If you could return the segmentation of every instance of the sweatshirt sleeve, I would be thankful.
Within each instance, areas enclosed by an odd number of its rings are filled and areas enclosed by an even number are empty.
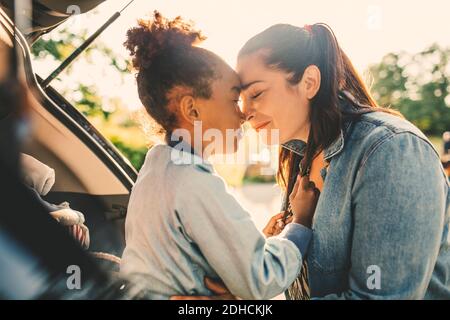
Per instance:
[[[208,262],[233,294],[245,299],[270,299],[283,292],[287,289],[299,274],[302,263],[302,252],[306,250],[312,231],[300,225],[289,226],[282,235],[266,239],[262,233],[257,229],[249,214],[227,190],[224,182],[218,175],[198,171],[193,168],[186,168],[186,173],[176,186],[177,200],[175,206],[180,216],[188,237],[197,245]]]

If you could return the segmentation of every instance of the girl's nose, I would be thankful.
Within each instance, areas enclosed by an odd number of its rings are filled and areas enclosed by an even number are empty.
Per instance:
[[[250,121],[254,116],[254,110],[251,109],[253,108],[249,108],[248,105],[244,104],[242,110],[242,112],[245,118],[245,121]]]
[[[245,123],[246,121],[246,117],[244,113],[239,110],[239,114],[240,122],[241,125]]]

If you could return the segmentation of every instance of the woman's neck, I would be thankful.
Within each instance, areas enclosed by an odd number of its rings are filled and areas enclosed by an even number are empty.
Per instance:
[[[307,143],[309,135],[310,129],[310,125],[309,123],[306,125],[301,127],[293,136],[292,140],[300,140],[305,142],[306,143]]]

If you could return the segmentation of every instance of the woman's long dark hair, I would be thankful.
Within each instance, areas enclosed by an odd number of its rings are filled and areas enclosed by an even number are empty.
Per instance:
[[[292,190],[299,169],[300,161],[303,176],[310,167],[315,156],[328,147],[337,139],[340,134],[344,119],[348,116],[353,116],[375,111],[380,111],[400,115],[397,111],[378,106],[348,57],[341,49],[331,28],[327,24],[318,23],[301,28],[287,24],[277,24],[269,28],[250,39],[239,52],[239,57],[259,52],[262,54],[268,67],[284,71],[292,75],[288,81],[292,84],[296,84],[301,80],[306,68],[311,65],[317,66],[321,74],[321,81],[320,88],[315,96],[311,101],[310,116],[310,130],[304,156],[301,157],[290,150],[280,147],[279,166],[277,177],[278,184],[285,190],[285,210],[288,205],[289,194]],[[340,107],[339,94],[344,91],[353,99],[353,115],[345,114]],[[304,291],[305,282],[298,289],[299,283],[295,284],[297,290]],[[306,278],[304,272],[301,278],[303,282]],[[303,293],[300,298],[304,297]]]
[[[315,65],[319,68],[321,75],[321,81],[320,88],[315,96],[311,101],[310,120],[311,126],[306,148],[303,168],[308,168],[316,155],[336,140],[340,133],[344,116],[339,105],[339,100],[338,96],[341,91],[345,91],[351,94],[358,103],[355,107],[366,111],[380,111],[399,114],[393,110],[379,107],[371,95],[369,91],[347,56],[341,49],[331,28],[327,24],[319,23],[302,28],[286,24],[278,24],[269,28],[250,39],[239,52],[239,57],[260,51],[264,53],[266,65],[270,67],[285,71],[293,76],[288,80],[294,85],[300,81],[306,68],[311,65]],[[279,160],[280,164],[277,176],[278,181],[283,188],[287,189],[289,179],[288,175],[291,170],[292,154],[289,150],[281,148]]]

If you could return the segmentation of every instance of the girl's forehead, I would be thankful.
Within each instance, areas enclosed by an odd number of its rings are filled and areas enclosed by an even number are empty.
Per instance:
[[[236,71],[227,64],[223,63],[219,68],[219,70],[221,77],[220,76],[219,80],[221,79],[223,83],[230,84],[233,86],[240,86],[240,79]]]

